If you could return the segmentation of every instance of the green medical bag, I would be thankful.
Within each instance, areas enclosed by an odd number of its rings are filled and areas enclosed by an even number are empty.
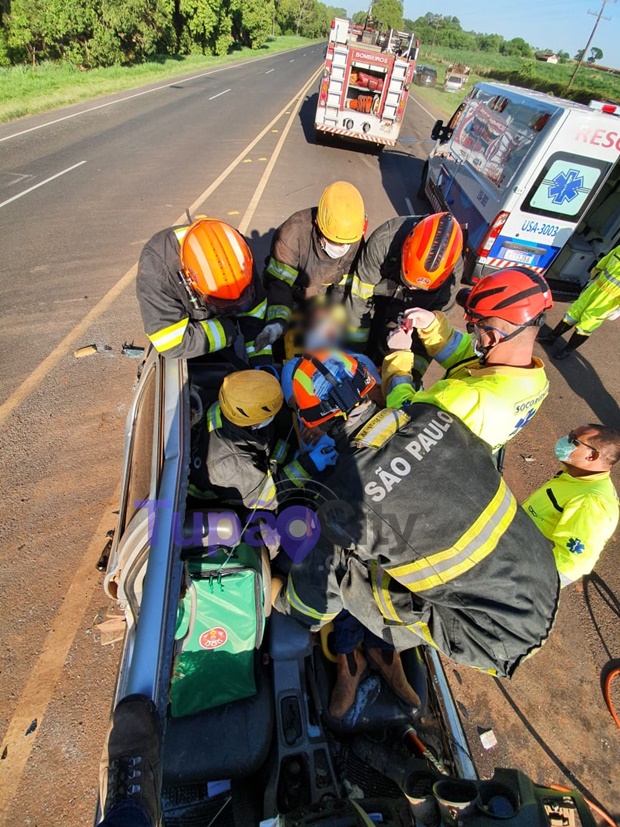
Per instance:
[[[265,619],[260,551],[242,543],[232,551],[222,549],[194,558],[189,558],[186,563],[187,589],[179,605],[176,629],[177,654],[174,663],[170,694],[172,717],[181,717],[251,696],[256,692],[255,676],[259,649],[262,641]]]

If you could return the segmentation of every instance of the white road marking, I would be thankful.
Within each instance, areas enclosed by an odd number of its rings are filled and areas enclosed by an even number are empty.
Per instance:
[[[272,69],[266,71],[265,74],[268,74],[274,71],[273,67]]]
[[[280,52],[276,54],[255,58],[242,62],[229,64],[218,69],[212,70],[187,78],[181,78],[177,77],[170,82],[154,88],[135,93],[113,101],[109,101],[53,120],[21,131],[4,137],[0,138],[0,143],[64,121],[70,119],[104,108],[171,87],[181,82],[184,83],[188,82],[233,68],[241,67],[252,63],[279,56]]]
[[[437,120],[436,116],[427,109],[412,95],[412,98],[415,103],[432,118],[435,120]]]
[[[404,199],[410,215],[414,215],[413,206],[411,200],[407,197],[404,198],[406,199]]]
[[[288,62],[294,62],[294,59],[292,59]]]
[[[22,197],[44,185],[86,163],[86,161],[81,161],[62,171],[42,181],[6,200],[0,203],[0,208],[1,208]]]
[[[229,88],[215,95],[208,98],[209,101],[213,100],[231,91],[231,89]]]

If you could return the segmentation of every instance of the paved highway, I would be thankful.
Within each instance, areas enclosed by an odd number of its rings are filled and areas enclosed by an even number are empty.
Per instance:
[[[176,221],[187,208],[224,218],[246,232],[259,262],[267,253],[271,231],[293,211],[315,203],[325,184],[343,177],[359,187],[367,202],[371,230],[392,215],[425,209],[414,197],[434,115],[413,98],[409,105],[402,136],[418,140],[376,156],[361,151],[314,144],[312,122],[323,46],[310,46],[0,126],[0,237],[3,254],[0,313],[0,423],[1,465],[0,575],[2,639],[1,664],[0,825],[89,824],[93,811],[98,759],[107,724],[119,652],[118,644],[101,647],[97,625],[111,610],[94,566],[114,519],[125,417],[137,363],[121,355],[123,341],[145,343],[132,281],[141,247],[154,232]],[[620,588],[615,546],[606,553],[597,582],[563,597],[560,619],[550,643],[511,682],[498,688],[488,677],[449,668],[478,763],[485,772],[496,763],[520,763],[539,780],[576,781],[609,808],[620,799],[620,781],[610,773],[620,762],[620,740],[601,702],[598,681],[604,662],[620,655],[617,598],[608,597]],[[552,394],[536,422],[509,451],[507,477],[520,497],[554,472],[553,440],[581,421],[602,419],[618,425],[618,362],[610,323],[586,346],[574,364],[550,365]],[[480,750],[476,726],[493,726],[500,742],[495,755]],[[77,361],[72,351],[90,343],[112,346],[112,350]]]

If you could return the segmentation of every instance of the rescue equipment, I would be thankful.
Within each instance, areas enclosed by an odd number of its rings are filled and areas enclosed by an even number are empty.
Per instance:
[[[175,659],[170,692],[171,713],[173,717],[181,717],[254,695],[256,691],[255,674],[255,658],[262,641],[265,616],[261,572],[256,550],[245,544],[241,544],[232,551],[220,548],[214,553],[187,562],[187,589],[177,613],[176,641],[181,648]]]
[[[293,393],[302,421],[309,427],[317,426],[337,416],[345,416],[359,404],[375,385],[375,381],[364,365],[347,352],[333,350],[307,353],[300,359],[293,375]]]

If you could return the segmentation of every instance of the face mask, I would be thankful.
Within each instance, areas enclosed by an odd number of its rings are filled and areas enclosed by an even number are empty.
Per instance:
[[[254,426],[252,426],[254,430],[259,430],[264,428],[273,422],[275,416],[271,416],[271,417],[260,423]]]
[[[344,256],[350,248],[351,244],[336,244],[329,241],[326,239],[322,239],[322,247],[329,257],[333,259],[338,259]]]
[[[562,462],[566,462],[577,447],[571,443],[568,436],[563,436],[555,443],[554,450],[555,454],[558,460]]]

